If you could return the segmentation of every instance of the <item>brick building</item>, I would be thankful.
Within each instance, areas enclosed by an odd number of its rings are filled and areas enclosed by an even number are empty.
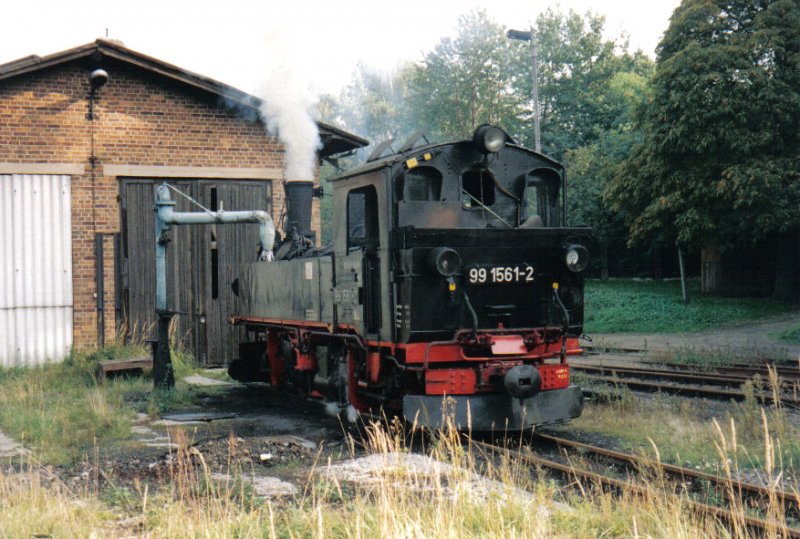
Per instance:
[[[146,333],[153,301],[149,286],[153,239],[152,191],[157,183],[168,181],[214,210],[224,202],[224,209],[270,209],[277,224],[282,207],[283,149],[278,139],[268,134],[258,115],[260,100],[231,87],[136,52],[117,43],[102,40],[45,57],[31,56],[0,66],[0,310],[0,354],[0,365],[28,364],[63,358],[70,346],[85,348],[112,337],[120,324],[132,332]],[[216,227],[206,226],[173,232],[170,284],[172,308],[184,312],[178,331],[208,364],[229,361],[231,342],[223,321],[232,304],[220,273],[231,275],[237,262],[252,256],[256,231],[248,226]],[[327,125],[320,124],[321,158],[367,145],[367,141]],[[100,67],[108,73],[108,82],[90,95],[90,73]],[[193,209],[181,201],[181,210]]]

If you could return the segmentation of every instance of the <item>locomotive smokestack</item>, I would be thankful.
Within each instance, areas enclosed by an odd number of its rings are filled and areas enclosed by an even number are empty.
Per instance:
[[[314,234],[311,228],[311,210],[315,169],[317,162],[317,151],[321,144],[317,125],[311,114],[317,99],[311,92],[309,88],[293,77],[288,64],[271,72],[271,79],[262,93],[264,101],[260,110],[270,133],[278,136],[285,149],[284,187],[287,205],[287,214],[284,229],[287,238],[291,238],[296,231],[300,237],[314,241]]]
[[[289,237],[296,231],[300,236],[314,240],[314,233],[311,229],[311,219],[313,188],[313,181],[287,181],[284,185],[285,195],[287,203],[287,213],[285,229],[286,236]]]
[[[270,54],[264,58],[269,76],[259,95],[262,99],[260,111],[270,133],[278,136],[285,149],[283,173],[287,212],[284,228],[287,238],[291,238],[296,231],[299,236],[313,240],[314,234],[311,230],[311,207],[318,150],[321,146],[317,123],[314,118],[318,95],[311,85],[311,72],[307,69],[308,59],[299,57],[294,35],[286,31],[274,32],[268,36]]]

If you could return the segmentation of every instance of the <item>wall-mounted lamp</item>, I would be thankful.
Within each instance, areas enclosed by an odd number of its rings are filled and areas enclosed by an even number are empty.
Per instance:
[[[96,92],[108,82],[109,77],[107,72],[102,69],[95,69],[89,76],[90,85],[89,100],[89,110],[86,118],[91,121],[97,119],[97,117],[94,113],[94,101],[98,98]]]
[[[107,72],[102,69],[95,69],[90,75],[90,79],[91,91],[93,92],[105,85],[108,81],[109,77]]]

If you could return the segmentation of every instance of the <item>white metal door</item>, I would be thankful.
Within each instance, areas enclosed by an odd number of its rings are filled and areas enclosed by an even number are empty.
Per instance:
[[[0,365],[5,367],[37,365],[49,361],[60,361],[68,355],[72,344],[73,324],[71,193],[70,175],[0,175]]]

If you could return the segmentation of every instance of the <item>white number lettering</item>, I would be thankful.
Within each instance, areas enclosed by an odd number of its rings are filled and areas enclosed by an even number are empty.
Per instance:
[[[534,281],[534,268],[531,266],[527,266],[526,269],[526,274],[525,278],[526,282],[530,282]]]
[[[493,284],[531,282],[535,280],[535,268],[526,264],[524,267],[520,265],[508,266],[496,266],[488,268],[484,267],[473,267],[468,270],[468,281],[472,284],[483,284],[488,282]]]

